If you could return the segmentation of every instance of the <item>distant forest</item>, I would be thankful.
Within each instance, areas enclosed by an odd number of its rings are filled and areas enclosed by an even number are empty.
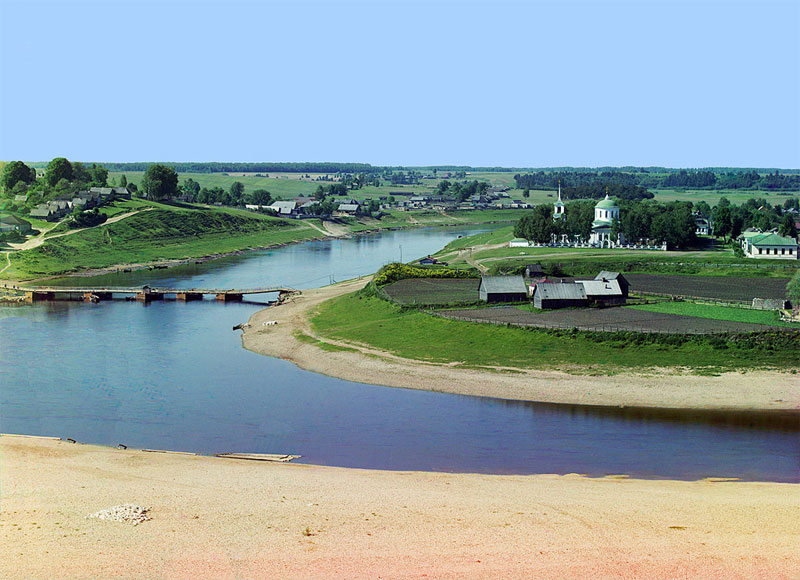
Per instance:
[[[605,171],[591,172],[565,171],[551,172],[539,171],[535,173],[517,174],[514,177],[517,187],[523,189],[557,189],[559,181],[564,189],[585,188],[596,191],[597,187],[620,185],[642,188],[744,189],[770,191],[800,191],[800,174],[781,173],[777,170],[763,175],[752,169],[716,173],[709,170],[690,171],[684,170],[672,170],[665,174],[636,173],[619,171]],[[578,196],[569,194],[569,197],[587,197],[582,194]],[[598,197],[596,193],[590,197]]]
[[[230,172],[259,173],[281,172],[298,173],[363,173],[382,172],[383,168],[364,163],[308,162],[268,163],[253,163],[201,162],[164,162],[160,164],[173,168],[176,171],[182,173],[226,173]],[[106,162],[101,164],[110,171],[116,172],[133,171],[145,171],[153,162],[113,163]]]

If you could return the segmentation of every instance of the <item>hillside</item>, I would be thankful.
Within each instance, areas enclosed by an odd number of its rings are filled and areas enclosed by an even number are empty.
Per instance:
[[[233,210],[195,208],[191,206],[176,208],[161,206],[153,210],[139,213],[119,222],[84,230],[50,240],[36,248],[10,254],[11,267],[4,273],[4,277],[15,279],[28,279],[67,273],[81,270],[170,259],[182,259],[292,242],[317,236],[320,232],[306,224]]]

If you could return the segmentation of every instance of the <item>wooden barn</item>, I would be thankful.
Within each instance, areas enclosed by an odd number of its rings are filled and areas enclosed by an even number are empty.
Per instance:
[[[528,295],[526,286],[523,278],[520,274],[516,276],[482,276],[479,292],[480,299],[487,302],[504,302],[525,301]]]
[[[584,288],[587,299],[592,303],[603,305],[616,305],[625,304],[626,298],[623,294],[618,280],[600,279],[602,280],[580,281],[575,283],[581,284]]]
[[[553,309],[571,307],[578,307],[587,306],[589,303],[583,284],[577,283],[541,283],[536,285],[533,300],[534,307],[542,309]]]

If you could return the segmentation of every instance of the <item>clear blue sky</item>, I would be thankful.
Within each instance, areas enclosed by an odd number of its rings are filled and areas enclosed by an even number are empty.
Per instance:
[[[0,0],[1,74],[0,160],[42,161],[57,156],[86,161],[348,161],[396,165],[452,164],[514,166],[660,165],[678,167],[725,166],[800,167],[800,47],[800,10],[796,1],[680,1],[602,2],[576,1],[410,1],[400,2],[280,1],[76,1]]]

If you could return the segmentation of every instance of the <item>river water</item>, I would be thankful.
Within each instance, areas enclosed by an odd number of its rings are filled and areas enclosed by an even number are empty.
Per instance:
[[[209,300],[185,303],[169,301],[143,304],[121,301],[92,304],[62,302],[0,307],[0,432],[71,437],[79,442],[212,453],[225,452],[286,453],[303,455],[301,462],[363,468],[498,473],[583,473],[593,476],[624,473],[632,476],[695,479],[709,476],[797,482],[800,445],[796,418],[779,418],[609,409],[524,403],[383,387],[344,381],[306,372],[285,361],[253,354],[241,348],[240,333],[230,329],[264,306],[264,302],[222,303]],[[308,288],[373,272],[384,263],[432,253],[457,236],[475,233],[475,228],[430,228],[300,244],[176,268],[68,279],[66,285],[138,285],[227,288],[278,285]]]

